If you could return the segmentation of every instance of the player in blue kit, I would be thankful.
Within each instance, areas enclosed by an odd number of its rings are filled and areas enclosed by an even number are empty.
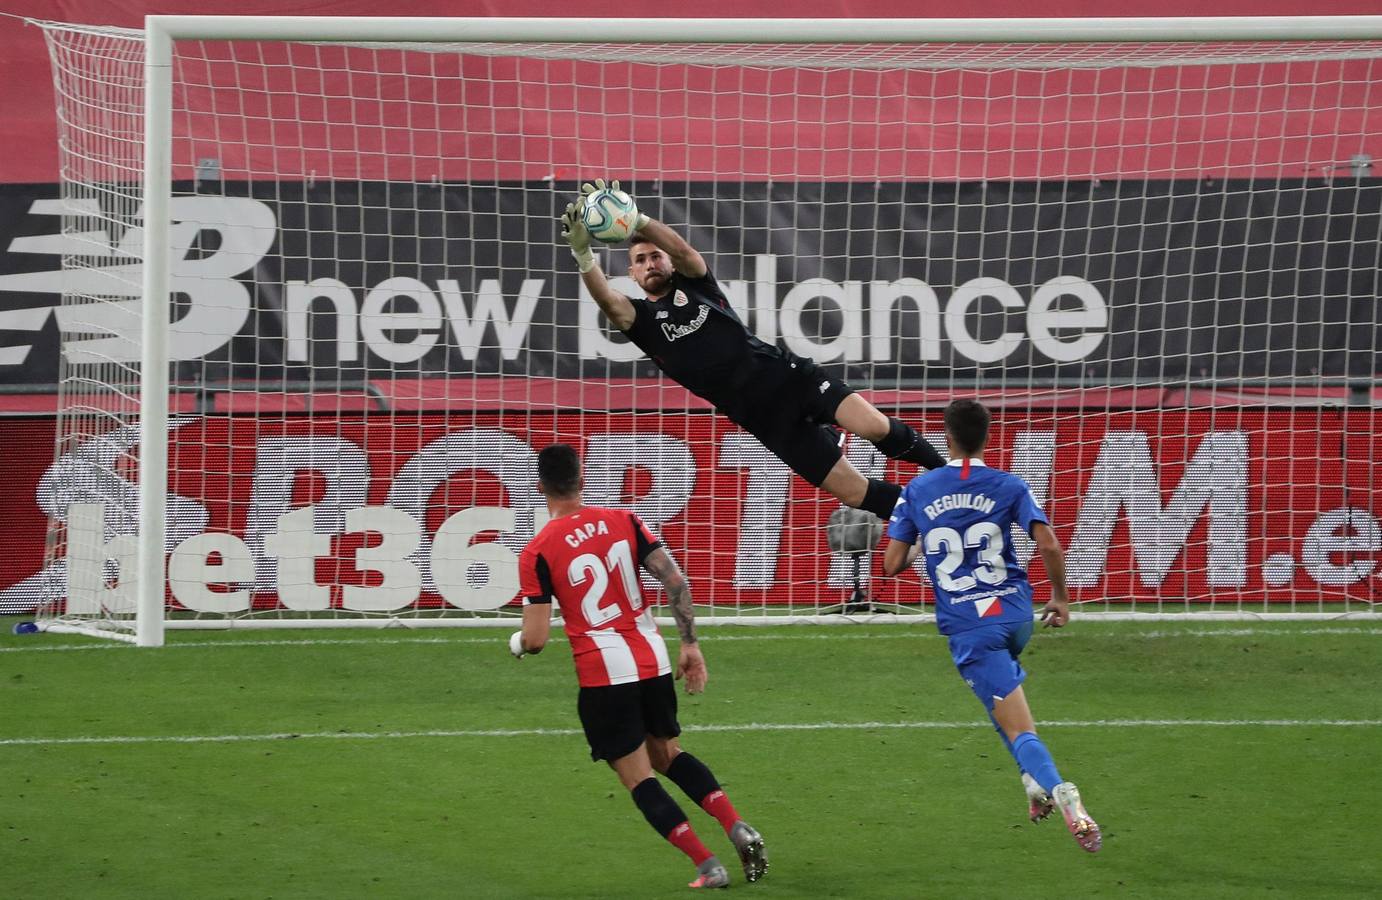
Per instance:
[[[1039,738],[1022,686],[1026,676],[1018,658],[1033,633],[1032,587],[1009,539],[1015,523],[1034,539],[1052,585],[1052,598],[1042,611],[1042,624],[1062,628],[1069,620],[1069,602],[1062,549],[1045,515],[1023,478],[985,466],[980,457],[988,438],[990,412],[976,400],[953,401],[944,412],[950,460],[946,466],[919,475],[906,486],[890,520],[883,570],[889,575],[901,574],[922,551],[934,591],[938,631],[948,637],[950,652],[961,675],[988,710],[992,723],[1019,766],[1034,823],[1059,807],[1068,828],[1083,849],[1095,853],[1102,846],[1099,825],[1087,814],[1075,785],[1060,778],[1052,756]]]

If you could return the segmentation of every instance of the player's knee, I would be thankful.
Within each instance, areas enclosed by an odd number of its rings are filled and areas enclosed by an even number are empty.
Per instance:
[[[875,407],[857,394],[851,394],[841,402],[835,413],[837,423],[847,430],[871,442],[876,442],[888,436],[890,425],[889,418]]]
[[[911,450],[917,438],[915,431],[910,426],[898,419],[885,419],[883,433],[873,441],[881,452],[890,457],[898,457]]]
[[[651,765],[657,772],[665,774],[675,758],[681,751],[674,741],[654,738],[650,736],[647,743]]]

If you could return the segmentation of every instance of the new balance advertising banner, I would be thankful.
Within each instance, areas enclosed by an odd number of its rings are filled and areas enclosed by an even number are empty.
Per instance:
[[[751,329],[866,386],[1002,374],[1008,386],[1051,377],[1160,381],[1288,375],[1370,376],[1382,369],[1378,298],[1380,180],[1339,178],[1332,181],[999,182],[950,184],[849,182],[752,184],[651,182],[630,185],[647,211],[679,227],[702,250]],[[190,185],[173,202],[173,351],[184,382],[233,379],[396,378],[509,374],[584,379],[654,375],[651,364],[606,326],[581,286],[554,219],[575,191],[574,183],[444,184],[320,182]],[[138,304],[140,229],[82,216],[62,235],[55,187],[11,185],[0,189],[0,386],[54,383],[60,340],[73,363],[119,361],[138,354],[137,316],[104,314],[94,326],[88,309],[54,309],[62,290]],[[626,270],[622,248],[605,256],[611,275]],[[63,275],[62,253],[86,267]]]
[[[176,420],[169,444],[168,546],[171,596],[188,609],[230,611],[281,604],[306,611],[337,606],[380,612],[424,605],[488,610],[511,602],[517,594],[515,556],[545,515],[534,481],[535,450],[557,439],[576,443],[583,451],[587,502],[633,508],[661,535],[690,574],[697,601],[721,604],[835,603],[848,595],[848,561],[828,551],[824,525],[837,504],[793,476],[751,437],[711,413],[665,416],[573,412],[523,414],[183,418]],[[1382,569],[1382,484],[1371,477],[1382,463],[1378,413],[1371,410],[1176,411],[1015,414],[1000,416],[988,460],[1025,476],[1067,548],[1069,580],[1082,601],[1305,602],[1375,598]],[[117,608],[128,601],[107,559],[131,565],[133,520],[115,499],[134,505],[135,489],[112,464],[137,440],[132,431],[119,428],[46,464],[47,452],[15,453],[3,513],[12,525],[3,570],[0,612],[32,608],[45,582],[74,603]],[[52,420],[10,420],[0,425],[9,448],[52,447]],[[874,579],[880,601],[915,603],[928,598],[916,573],[901,579]],[[43,515],[66,524],[60,556],[44,565]],[[868,445],[855,442],[850,457],[866,472],[885,473]],[[942,423],[930,413],[917,424],[935,440]],[[1031,555],[1030,541],[1014,535],[1022,560]],[[69,581],[68,557],[87,561]]]

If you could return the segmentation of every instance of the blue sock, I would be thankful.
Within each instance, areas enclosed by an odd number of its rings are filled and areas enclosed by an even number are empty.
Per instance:
[[[1021,761],[1017,759],[1012,743],[1008,739],[1004,731],[998,724],[991,713],[989,713],[990,720],[1008,752],[1014,756],[1020,771],[1026,771],[1022,766]]]
[[[1035,733],[1025,732],[1016,737],[1012,742],[1012,751],[1022,769],[1032,775],[1042,788],[1049,792],[1062,781],[1051,755]]]

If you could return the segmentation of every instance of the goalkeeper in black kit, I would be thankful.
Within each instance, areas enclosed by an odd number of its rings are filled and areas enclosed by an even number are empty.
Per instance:
[[[605,186],[602,180],[582,186],[583,194],[562,216],[562,234],[571,247],[585,285],[608,319],[674,380],[746,430],[801,477],[849,505],[889,520],[902,488],[886,480],[866,478],[843,456],[836,427],[871,441],[885,456],[932,469],[945,464],[938,452],[909,425],[878,410],[841,381],[819,370],[814,362],[766,343],[748,331],[729,303],[700,253],[670,227],[635,210],[636,229],[629,239],[629,276],[647,293],[647,299],[627,297],[611,288],[591,249],[592,238],[582,219],[586,197]]]

